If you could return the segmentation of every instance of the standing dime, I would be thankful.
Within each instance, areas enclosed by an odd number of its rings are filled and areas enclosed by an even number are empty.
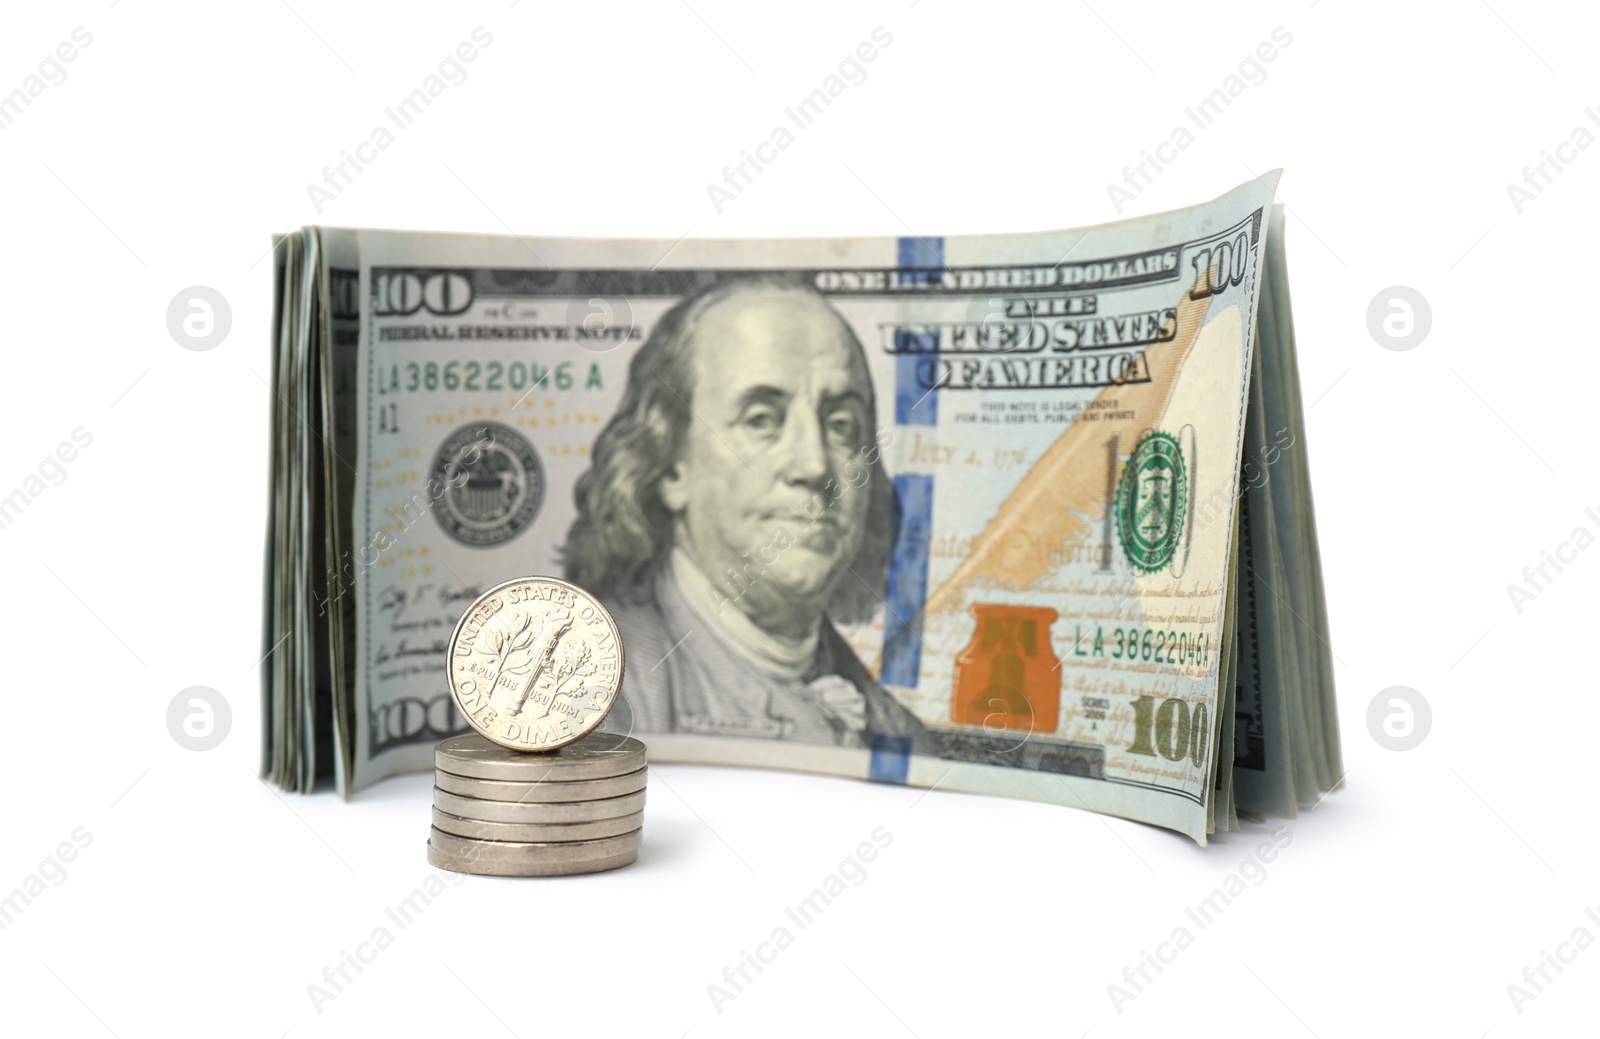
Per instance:
[[[577,742],[548,753],[531,754],[510,750],[472,732],[448,738],[436,745],[435,763],[438,770],[460,776],[522,782],[603,779],[636,771],[646,765],[646,745],[634,738],[606,732],[594,732]]]
[[[483,841],[453,836],[433,827],[428,846],[428,861],[434,866],[459,872],[483,875],[516,876],[550,876],[597,872],[620,867],[636,860],[642,831],[637,830],[617,836],[570,843],[538,843]]]
[[[475,730],[497,744],[518,751],[550,751],[574,742],[599,726],[616,701],[623,677],[624,657],[619,629],[608,611],[584,589],[554,578],[535,576],[504,582],[481,595],[460,619],[447,647],[449,683],[455,702]]]
[[[435,784],[439,789],[462,797],[503,802],[537,803],[544,802],[572,802],[613,798],[645,789],[647,768],[612,778],[563,782],[513,782],[462,777],[436,770]]]
[[[530,824],[573,823],[616,818],[641,812],[645,804],[646,794],[644,789],[625,795],[597,800],[573,802],[515,802],[484,800],[457,795],[435,787],[433,797],[434,808],[465,819]]]

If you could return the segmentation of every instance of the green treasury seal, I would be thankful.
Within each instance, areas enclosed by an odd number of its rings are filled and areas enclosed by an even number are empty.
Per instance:
[[[1182,533],[1188,498],[1188,476],[1178,441],[1168,433],[1153,430],[1142,438],[1125,465],[1118,488],[1115,511],[1121,545],[1132,566],[1141,573],[1153,573],[1165,567],[1172,558]]]

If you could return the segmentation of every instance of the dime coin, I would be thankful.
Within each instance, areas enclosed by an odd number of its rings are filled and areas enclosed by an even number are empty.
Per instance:
[[[447,660],[449,685],[457,706],[477,733],[502,746],[519,751],[550,751],[575,742],[599,726],[616,701],[623,677],[624,655],[619,628],[605,607],[583,589],[552,577],[534,576],[507,581],[482,594],[463,615],[449,640]]]
[[[464,797],[504,802],[536,803],[543,802],[572,802],[611,798],[645,789],[647,769],[642,769],[612,778],[565,782],[549,781],[539,782],[535,781],[517,782],[463,777],[436,770],[435,785],[441,790]]]
[[[460,796],[435,787],[433,802],[435,808],[461,818],[483,821],[530,824],[574,823],[617,818],[642,811],[646,800],[645,789],[620,796],[580,802],[513,802],[486,800]]]
[[[449,834],[472,839],[519,842],[563,843],[615,836],[640,829],[642,825],[642,811],[616,818],[574,823],[518,823],[483,821],[458,817],[434,807],[432,814],[434,828]]]
[[[458,837],[433,827],[428,846],[428,861],[434,866],[458,872],[502,876],[550,876],[597,872],[617,868],[636,861],[642,831],[636,830],[618,836],[571,843],[541,843],[484,841]]]
[[[436,767],[441,771],[460,776],[521,782],[566,781],[609,778],[638,770],[646,765],[646,748],[642,742],[631,737],[605,732],[594,732],[578,741],[548,753],[531,754],[510,750],[475,733],[469,733],[445,739],[435,747]]]

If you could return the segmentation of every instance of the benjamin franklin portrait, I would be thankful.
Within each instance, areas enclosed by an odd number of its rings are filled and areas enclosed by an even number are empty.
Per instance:
[[[825,299],[800,282],[760,274],[723,281],[679,303],[663,316],[632,361],[623,401],[592,449],[592,466],[576,486],[577,515],[564,546],[565,576],[603,599],[620,625],[628,661],[623,690],[637,731],[783,740],[843,747],[873,747],[877,737],[904,737],[914,753],[932,753],[925,729],[874,679],[834,626],[868,621],[881,605],[894,524],[893,486],[879,456],[874,395],[865,353],[849,325]]]

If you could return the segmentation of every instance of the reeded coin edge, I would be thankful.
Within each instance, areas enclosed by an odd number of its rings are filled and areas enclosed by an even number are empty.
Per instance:
[[[466,875],[508,878],[543,878],[597,874],[625,867],[637,861],[639,848],[586,862],[574,863],[543,863],[535,862],[512,864],[468,863],[434,846],[430,841],[426,848],[429,864],[439,868]]]
[[[435,786],[449,793],[481,800],[491,800],[503,803],[578,803],[595,800],[603,800],[632,793],[647,786],[648,766],[617,776],[593,779],[523,781],[490,779],[455,774],[437,768],[435,774]],[[526,792],[522,798],[486,796],[490,793],[500,792],[510,795],[509,788],[522,788],[560,794],[564,801],[526,800]],[[486,784],[483,794],[460,793],[438,783],[441,777],[470,786]],[[583,790],[563,789],[581,787],[592,790],[604,790],[613,784],[619,787],[632,787],[619,792],[586,797]],[[631,782],[636,776],[638,784],[635,788]]]
[[[435,837],[446,838],[443,848],[448,851],[451,843],[470,845],[487,845],[486,851],[501,856],[524,855],[534,859],[543,854],[560,857],[583,851],[610,851],[599,846],[614,843],[619,846],[627,842],[631,837],[636,845],[642,840],[642,830],[642,826],[618,835],[571,842],[537,842],[505,841],[460,837],[430,826],[430,841]]]
[[[545,778],[554,782],[579,781],[587,779],[604,779],[626,774],[648,766],[647,754],[641,742],[639,749],[627,749],[579,760],[560,762],[548,762],[530,752],[519,752],[528,758],[527,762],[507,761],[480,761],[459,757],[438,747],[435,748],[435,766],[440,771],[465,778],[488,779],[515,782],[538,782],[520,777],[517,773],[545,771]],[[599,774],[588,774],[595,769],[607,770],[619,766],[621,771],[603,771]],[[563,774],[582,773],[560,778]]]
[[[459,816],[435,805],[432,809],[433,827],[450,836],[470,840],[515,843],[574,843],[620,836],[642,828],[643,809],[615,817],[569,822],[510,822],[502,820],[486,820]],[[555,831],[549,835],[555,839],[550,841],[486,836],[461,833],[441,826],[438,820],[442,815],[453,826],[522,828],[544,831]],[[626,829],[591,837],[560,839],[560,830],[578,830],[624,824],[631,823]]]
[[[433,806],[458,816],[460,812],[449,812],[440,802],[440,794],[449,801],[467,802],[474,807],[465,810],[513,816],[517,818],[498,819],[490,818],[482,821],[531,822],[577,822],[619,817],[644,811],[648,786],[617,795],[570,802],[527,802],[501,801],[460,794],[434,786]],[[630,810],[616,811],[623,806],[618,803],[638,797],[638,807]],[[568,810],[584,818],[562,819]],[[588,814],[596,810],[609,811],[613,814],[596,816]],[[478,816],[461,816],[466,819]],[[550,820],[549,815],[558,817]]]
[[[462,748],[449,746],[459,741],[469,740],[482,740],[490,745],[483,749],[482,744],[468,743],[466,747],[480,750],[507,751],[513,756],[523,755],[527,752],[513,750],[484,737],[479,732],[455,734],[444,738],[435,744],[435,752],[456,755]],[[591,731],[579,743],[592,740],[614,739],[621,741],[616,747],[605,750],[595,750],[596,754],[607,754],[629,752],[636,747],[642,751],[648,746],[634,735],[611,732]],[[577,747],[576,743],[567,745],[557,750]]]

